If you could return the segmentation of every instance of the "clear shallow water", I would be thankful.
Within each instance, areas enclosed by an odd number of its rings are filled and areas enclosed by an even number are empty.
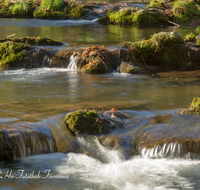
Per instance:
[[[52,20],[30,19],[0,19],[0,39],[8,36],[14,34],[16,38],[25,37],[35,37],[39,36],[43,37],[47,37],[64,42],[73,46],[81,46],[102,45],[107,46],[119,44],[120,42],[127,41],[137,41],[145,38],[148,39],[152,34],[165,31],[165,32],[176,31],[183,37],[195,29],[195,26],[182,26],[178,28],[174,26],[166,27],[159,26],[149,27],[130,26],[108,25],[103,25],[99,24],[93,20],[79,20],[75,21],[69,20]]]

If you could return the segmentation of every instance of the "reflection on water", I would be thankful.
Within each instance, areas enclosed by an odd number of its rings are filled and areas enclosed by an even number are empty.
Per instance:
[[[148,39],[152,34],[160,32],[165,31],[165,32],[176,31],[182,36],[194,30],[195,26],[182,26],[178,28],[175,26],[166,27],[158,26],[148,27],[130,26],[108,25],[104,25],[98,24],[95,20],[89,21],[85,21],[83,20],[79,21],[57,20],[52,20],[30,19],[0,19],[0,26],[1,24],[0,33],[0,38],[6,37],[10,35],[15,34],[16,38],[29,36],[34,37],[40,36],[43,37],[47,37],[64,42],[73,46],[99,45],[115,45],[121,42],[126,41],[136,41],[140,40],[144,38]]]

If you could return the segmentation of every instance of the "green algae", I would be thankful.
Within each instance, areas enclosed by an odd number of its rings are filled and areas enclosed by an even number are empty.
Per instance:
[[[30,48],[30,46],[26,44],[17,43],[13,42],[3,42],[5,43],[0,43],[0,68],[14,68],[19,66],[20,62],[24,61],[27,56],[27,54],[26,50],[29,50]]]
[[[131,63],[127,64],[129,63],[122,62],[120,66],[120,72],[123,73],[137,74],[142,72],[142,68],[133,66]]]

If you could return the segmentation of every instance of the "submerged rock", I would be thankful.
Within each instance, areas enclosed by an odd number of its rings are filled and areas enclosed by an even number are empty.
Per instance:
[[[99,112],[95,110],[77,110],[77,111],[70,113],[68,113],[65,117],[65,122],[66,126],[74,135],[81,134],[106,134],[111,132],[112,130],[117,129],[123,127],[122,119],[129,119],[129,117],[125,114],[119,111],[111,111]]]

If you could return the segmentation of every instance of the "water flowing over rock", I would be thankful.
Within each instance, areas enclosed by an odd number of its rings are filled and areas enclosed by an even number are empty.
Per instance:
[[[56,145],[54,137],[50,129],[46,126],[40,123],[30,123],[25,123],[2,124],[0,126],[1,130],[0,131],[0,160],[10,160],[18,158],[24,158],[28,156],[38,154],[51,153],[56,151]]]
[[[67,68],[67,69],[72,70],[77,70],[77,61],[79,54],[79,52],[75,53],[77,52],[74,51],[70,58],[70,62]]]

